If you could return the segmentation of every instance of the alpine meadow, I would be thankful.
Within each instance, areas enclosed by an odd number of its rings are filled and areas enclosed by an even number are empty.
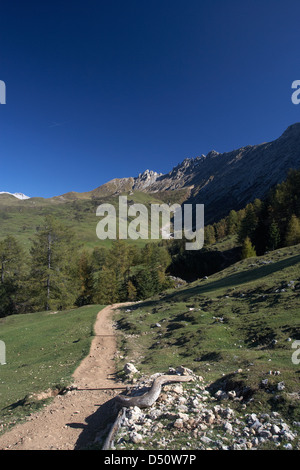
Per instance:
[[[1,161],[0,207],[0,450],[99,450],[101,463],[139,467],[146,462],[157,465],[175,463],[200,464],[200,451],[209,450],[300,450],[300,152],[299,85],[295,45],[299,36],[299,4],[294,0],[274,4],[208,1],[112,2],[27,1],[6,3],[1,9],[0,151]]]

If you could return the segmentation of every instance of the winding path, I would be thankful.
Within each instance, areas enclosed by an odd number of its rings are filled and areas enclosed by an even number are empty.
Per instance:
[[[99,431],[104,430],[111,418],[110,400],[118,394],[121,390],[72,390],[63,395],[57,395],[45,409],[29,417],[26,422],[15,426],[12,430],[0,436],[0,450],[71,450],[83,448],[94,442]],[[112,317],[115,308],[129,304],[113,304],[105,308],[98,313],[94,328],[95,336],[92,341],[89,355],[83,360],[73,375],[74,381],[73,385],[79,389],[87,389],[123,386],[125,385],[116,383],[114,358],[116,351],[116,339],[113,326]]]

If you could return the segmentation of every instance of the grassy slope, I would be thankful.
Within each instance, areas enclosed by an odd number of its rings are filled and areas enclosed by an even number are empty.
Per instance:
[[[73,230],[78,241],[87,248],[91,248],[98,246],[108,247],[112,244],[110,240],[98,240],[96,233],[96,226],[100,219],[96,215],[96,210],[97,206],[103,203],[108,203],[114,205],[118,210],[118,205],[119,201],[118,196],[100,196],[97,200],[85,199],[63,200],[58,197],[49,199],[35,198],[27,200],[19,200],[12,196],[0,195],[0,240],[9,235],[14,235],[21,244],[28,250],[30,246],[30,239],[34,234],[38,226],[42,225],[45,215],[50,213]],[[181,190],[168,193],[161,193],[149,194],[141,192],[128,193],[124,193],[128,198],[128,204],[139,203],[146,205],[150,213],[150,203],[160,204],[164,202],[168,203],[181,202],[186,198],[186,191]],[[127,242],[143,246],[148,240],[139,240],[135,241],[129,240]]]
[[[299,399],[295,400],[296,395],[299,391],[300,366],[292,364],[292,341],[300,339],[300,245],[270,253],[263,257],[244,260],[212,276],[207,280],[200,280],[187,286],[141,303],[129,312],[124,309],[118,317],[120,329],[119,346],[127,362],[133,360],[142,373],[166,372],[169,366],[174,367],[184,365],[205,378],[206,383],[211,384],[211,389],[216,390],[223,387],[235,388],[235,386],[248,387],[255,398],[250,406],[254,411],[272,409],[281,410],[288,418],[300,421]],[[281,381],[285,382],[285,391],[278,394],[276,386]],[[267,390],[261,388],[261,380],[268,378]],[[281,372],[279,376],[269,375],[269,370]],[[295,281],[294,288],[287,285],[291,281]],[[238,374],[232,373],[241,368]]]
[[[249,387],[254,399],[247,407],[247,412],[278,410],[289,420],[300,420],[298,392],[300,367],[292,363],[292,341],[300,339],[300,324],[299,320],[300,304],[300,245],[271,253],[263,257],[244,260],[205,280],[200,280],[187,286],[138,304],[133,309],[124,308],[118,317],[120,329],[119,346],[126,362],[134,360],[140,371],[149,374],[155,372],[166,372],[169,366],[185,365],[203,377],[212,390],[223,388]],[[7,350],[7,365],[0,367],[0,423],[13,422],[36,409],[39,404],[24,400],[26,395],[58,386],[62,387],[70,383],[71,375],[79,362],[88,353],[95,317],[101,306],[90,306],[54,314],[45,312],[7,317],[0,320],[0,339],[5,341]],[[285,390],[279,393],[275,386],[283,380],[285,384]],[[268,389],[261,388],[261,380],[268,378]],[[270,370],[282,372],[280,376],[269,375]],[[294,288],[287,285],[294,280]],[[121,371],[123,365],[121,361],[118,365]],[[240,373],[232,374],[240,368]]]
[[[42,403],[27,402],[25,396],[49,389],[62,388],[70,383],[72,374],[80,362],[88,353],[93,333],[93,326],[98,312],[103,306],[93,305],[71,310],[59,312],[53,314],[46,312],[22,315],[15,315],[0,319],[0,339],[6,343],[6,365],[0,365],[0,432],[2,424],[14,421],[31,412]]]

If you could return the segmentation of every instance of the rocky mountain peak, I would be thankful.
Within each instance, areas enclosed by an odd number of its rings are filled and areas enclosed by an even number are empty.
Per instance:
[[[139,174],[134,180],[133,189],[138,190],[142,190],[146,188],[156,182],[157,179],[162,176],[162,173],[158,173],[154,171],[148,169],[144,171],[145,172]]]
[[[218,156],[219,154],[220,156],[219,152],[215,151],[216,150],[212,150],[205,156],[208,158],[214,158]]]

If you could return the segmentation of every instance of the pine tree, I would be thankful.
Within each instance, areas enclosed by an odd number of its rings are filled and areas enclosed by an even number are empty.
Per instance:
[[[7,236],[4,240],[0,242],[0,271],[1,273],[0,278],[0,282],[3,284],[6,279],[10,279],[18,277],[22,269],[24,261],[24,253],[21,247],[17,241],[13,236]]]
[[[105,263],[107,255],[107,250],[103,248],[99,247],[95,247],[91,255],[91,260],[93,268],[94,271],[98,271],[102,269]]]
[[[280,241],[280,232],[278,226],[278,224],[273,220],[269,228],[268,234],[267,249],[272,251],[276,249],[279,245]]]
[[[1,317],[22,312],[25,298],[24,280],[25,278],[25,253],[17,241],[13,236],[7,236],[4,240],[0,242],[0,317]]]
[[[127,300],[130,301],[135,301],[137,297],[137,290],[132,281],[130,279],[127,283]]]
[[[300,243],[300,221],[296,216],[294,213],[291,217],[289,222],[287,228],[285,239],[285,245],[288,246],[294,245]]]
[[[209,225],[204,227],[204,242],[206,246],[210,245],[216,242],[215,229],[213,225]]]
[[[246,237],[248,237],[251,239],[256,229],[258,222],[258,218],[256,214],[255,208],[252,204],[248,204],[245,211],[245,215],[241,222],[239,230],[238,238],[241,243],[243,242]]]
[[[120,287],[121,283],[128,277],[130,269],[130,265],[129,250],[128,244],[122,240],[115,240],[112,244],[107,256],[104,266],[110,269],[115,271],[116,281],[118,285],[117,287]]]
[[[242,259],[244,259],[256,256],[256,252],[254,247],[253,246],[249,237],[246,237],[243,243],[242,247],[242,251],[241,255]]]
[[[78,288],[75,278],[74,253],[76,253],[76,246],[74,240],[73,233],[59,222],[52,216],[46,216],[43,226],[37,232],[34,237],[32,247],[30,251],[31,257],[31,269],[30,278],[32,297],[32,307],[35,309],[62,309],[73,305],[76,299]]]
[[[228,235],[232,235],[236,233],[237,233],[238,228],[239,224],[238,215],[236,211],[235,210],[231,210],[227,218],[226,217],[227,231]]]
[[[136,285],[138,299],[145,299],[150,297],[158,291],[158,286],[159,282],[158,280],[157,271],[153,271],[147,267],[138,272],[135,277],[135,281]]]
[[[102,270],[98,275],[95,283],[94,300],[98,303],[104,305],[111,304],[115,302],[119,301],[119,292],[116,274],[115,270],[106,266],[104,266]]]
[[[215,224],[215,227],[217,240],[222,240],[227,234],[227,226],[226,221],[225,219],[221,219],[220,221]]]
[[[93,293],[94,295],[93,286],[93,273],[94,275],[91,256],[85,249],[80,255],[79,262],[78,260],[77,274],[79,281],[79,293],[78,297],[76,301],[76,305],[80,306],[87,305],[93,303]]]

